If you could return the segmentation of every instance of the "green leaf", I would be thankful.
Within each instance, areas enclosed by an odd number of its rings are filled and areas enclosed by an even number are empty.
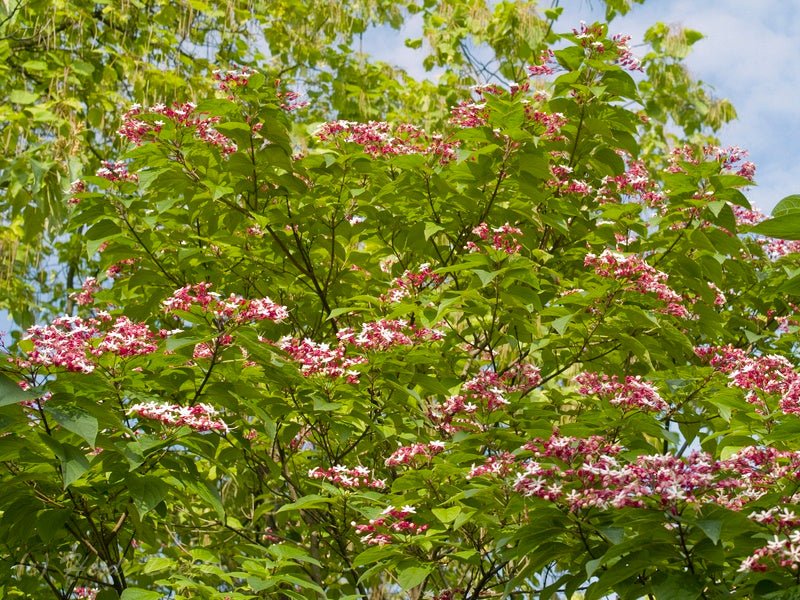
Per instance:
[[[719,520],[711,519],[706,519],[702,520],[698,520],[696,524],[715,545],[719,542],[723,523]]]
[[[128,588],[124,590],[120,600],[160,600],[162,596],[159,592],[150,591],[139,588]]]
[[[4,375],[0,374],[0,407],[28,400],[33,400],[41,394],[32,390],[24,391],[14,382]]]
[[[9,101],[16,104],[27,105],[32,104],[38,99],[39,95],[25,90],[13,90],[9,95]]]
[[[148,475],[144,476],[133,473],[128,473],[125,478],[128,490],[135,505],[141,516],[153,509],[165,499],[170,488],[164,481],[157,477]]]
[[[702,594],[703,587],[694,576],[688,573],[668,573],[664,579],[658,583],[653,583],[653,591],[657,600],[694,600]]]
[[[444,524],[447,524],[455,520],[461,511],[461,508],[458,506],[447,508],[436,508],[432,509],[433,514]]]
[[[314,508],[319,508],[331,503],[333,499],[314,494],[313,494],[302,497],[293,503],[283,505],[278,509],[277,513]]]
[[[394,551],[391,547],[375,545],[366,549],[354,558],[353,563],[354,568],[363,566],[384,560],[391,556]]]
[[[800,212],[786,212],[774,218],[766,220],[751,228],[750,232],[780,239],[795,240],[800,240]]]
[[[398,575],[398,583],[403,590],[407,591],[415,587],[423,582],[431,571],[432,567],[425,567],[414,566],[399,570]]]
[[[98,422],[96,418],[82,409],[71,405],[54,405],[49,403],[44,406],[45,412],[52,416],[56,422],[67,430],[78,435],[94,448],[98,429]]]
[[[796,194],[785,197],[776,204],[771,213],[772,217],[776,217],[793,212],[800,212],[800,194]]]
[[[425,223],[424,234],[425,240],[427,240],[432,236],[441,231],[445,230],[445,228],[438,224],[431,222]]]
[[[555,319],[551,324],[551,326],[559,335],[563,335],[567,327],[572,320],[576,314],[569,314],[564,316]]]
[[[63,445],[62,469],[62,473],[64,485],[64,489],[70,486],[89,470],[90,466],[86,456],[78,449],[67,445]]]

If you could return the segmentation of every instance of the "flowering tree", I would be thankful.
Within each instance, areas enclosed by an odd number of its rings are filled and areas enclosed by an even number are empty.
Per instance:
[[[671,65],[654,50],[641,65],[623,38],[598,24],[576,28],[555,51],[544,49],[512,86],[485,85],[452,106],[448,122],[433,132],[414,123],[335,120],[317,126],[299,154],[302,98],[249,68],[216,73],[218,93],[199,102],[130,107],[118,129],[130,148],[72,186],[67,200],[87,258],[100,269],[73,293],[78,312],[33,327],[7,346],[0,404],[3,493],[0,497],[0,586],[6,597],[97,598],[376,598],[601,597],[649,598],[785,597],[800,579],[800,445],[800,376],[793,363],[796,342],[797,244],[757,234],[776,225],[751,209],[743,193],[755,175],[742,150],[663,135],[670,112],[647,76]],[[690,118],[677,123],[690,137],[698,130]],[[792,197],[778,214],[797,215]],[[649,37],[656,48],[665,32],[656,27]]]

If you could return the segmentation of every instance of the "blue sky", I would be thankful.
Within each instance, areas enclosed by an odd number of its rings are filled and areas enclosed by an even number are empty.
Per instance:
[[[738,112],[738,119],[724,128],[720,135],[723,145],[737,145],[749,150],[751,159],[758,167],[756,178],[758,185],[747,194],[752,203],[767,213],[782,197],[800,192],[797,163],[800,150],[800,0],[647,0],[644,5],[634,7],[629,14],[614,21],[611,27],[612,33],[625,33],[633,36],[634,44],[640,44],[647,27],[658,21],[679,25],[702,32],[706,37],[696,44],[686,63],[693,75],[711,86],[715,95],[732,101]],[[406,49],[402,41],[407,37],[420,37],[421,22],[416,17],[399,33],[384,30],[371,32],[364,39],[364,50],[385,61],[402,67],[417,76],[425,76],[421,66],[421,53]],[[602,4],[596,0],[562,0],[559,4],[566,9],[559,23],[561,31],[567,31],[583,20],[589,22],[603,19]],[[550,2],[542,1],[542,6],[549,6]]]

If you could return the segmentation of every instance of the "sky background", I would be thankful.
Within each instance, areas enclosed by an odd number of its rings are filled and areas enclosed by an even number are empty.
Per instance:
[[[706,37],[695,45],[686,62],[693,76],[709,84],[715,96],[730,99],[737,110],[738,119],[724,127],[719,135],[723,145],[736,145],[748,150],[752,161],[757,165],[756,186],[746,194],[752,203],[767,213],[782,197],[800,192],[797,161],[800,156],[800,6],[800,0],[647,0],[644,5],[635,5],[630,13],[613,21],[609,32],[631,34],[634,54],[644,55],[642,40],[646,28],[659,21],[701,31]],[[373,31],[364,37],[363,49],[379,59],[404,68],[417,77],[427,76],[421,66],[422,54],[404,47],[405,38],[420,37],[421,20],[413,17],[400,33],[385,30]],[[604,20],[603,3],[596,0],[560,0],[565,10],[555,30],[567,31],[584,21]],[[551,3],[543,0],[540,5],[547,7]]]

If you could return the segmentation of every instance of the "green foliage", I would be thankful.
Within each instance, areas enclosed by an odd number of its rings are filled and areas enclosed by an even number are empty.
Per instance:
[[[798,502],[800,378],[791,362],[797,345],[798,248],[764,236],[773,221],[785,227],[796,211],[792,195],[760,226],[744,195],[753,173],[737,150],[710,146],[706,126],[725,121],[689,113],[709,98],[679,63],[698,35],[652,28],[644,78],[627,72],[636,66],[623,42],[600,23],[561,36],[553,32],[558,9],[538,16],[531,4],[427,4],[405,8],[422,14],[432,65],[448,66],[439,84],[417,83],[351,53],[347,44],[374,22],[400,26],[404,13],[392,2],[362,9],[273,3],[263,16],[274,71],[325,60],[318,79],[307,83],[312,106],[293,113],[294,98],[269,69],[221,71],[216,85],[202,79],[210,64],[182,56],[172,21],[179,16],[190,56],[214,32],[229,32],[214,44],[220,56],[260,64],[242,29],[247,6],[127,4],[128,12],[91,8],[97,54],[78,75],[86,120],[104,105],[105,135],[76,140],[76,165],[87,164],[59,241],[74,259],[71,278],[84,280],[66,316],[48,320],[9,344],[0,382],[0,588],[7,597],[188,598],[655,598],[790,597],[797,582],[794,513]],[[10,125],[41,144],[8,156],[3,175],[48,155],[59,170],[56,134],[38,132],[28,121]],[[470,98],[464,85],[487,82],[469,44],[491,47],[500,74],[519,86],[485,85]],[[54,32],[80,36],[84,6],[56,6]],[[123,31],[149,51],[125,58],[97,52]],[[50,88],[43,81],[7,94],[22,115]],[[59,52],[49,47],[22,72],[46,72]],[[97,142],[110,164],[99,174],[84,153]],[[21,3],[3,26],[38,23]],[[148,85],[147,60],[176,67]],[[351,88],[365,73],[380,79],[356,99]],[[117,117],[116,107],[129,96],[145,105]],[[629,9],[629,2],[607,2],[609,16]],[[527,77],[530,64],[555,73]],[[668,123],[677,123],[681,134],[664,135]],[[388,115],[392,122],[352,122]],[[109,137],[118,128],[131,143]]]

